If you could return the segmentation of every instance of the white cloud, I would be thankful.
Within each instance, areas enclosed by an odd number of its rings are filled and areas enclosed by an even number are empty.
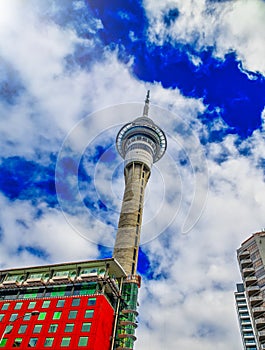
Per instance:
[[[265,73],[264,57],[265,53],[265,49],[263,44],[265,39],[265,24],[264,20],[265,10],[265,6],[264,1],[260,0],[213,1],[201,0],[194,1],[188,0],[184,2],[180,0],[170,0],[159,2],[152,0],[146,0],[145,5],[150,24],[149,33],[149,39],[161,45],[166,39],[175,42],[192,44],[200,50],[210,46],[214,47],[216,56],[223,59],[226,54],[232,51],[235,51],[245,70],[256,72]],[[165,26],[164,19],[170,9],[175,9],[176,7],[179,11],[179,15],[169,28]],[[200,64],[200,60],[195,55],[192,59],[195,65]]]

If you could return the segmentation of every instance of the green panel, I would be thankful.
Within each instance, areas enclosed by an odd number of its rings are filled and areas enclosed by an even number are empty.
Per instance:
[[[2,339],[0,343],[0,347],[5,347],[6,343],[7,343],[7,339],[5,338],[3,339]]]

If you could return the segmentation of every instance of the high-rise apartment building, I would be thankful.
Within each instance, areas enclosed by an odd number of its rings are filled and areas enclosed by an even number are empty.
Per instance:
[[[236,307],[238,318],[242,340],[244,346],[244,350],[257,350],[256,341],[253,329],[252,321],[250,313],[247,302],[247,299],[243,283],[239,283],[241,284],[237,284],[237,291],[233,294],[235,294]]]
[[[135,332],[137,325],[137,300],[141,279],[137,272],[138,255],[141,229],[145,188],[151,173],[152,164],[160,159],[165,152],[167,143],[164,132],[148,117],[149,105],[149,91],[144,104],[143,115],[122,127],[118,134],[116,141],[117,150],[124,160],[125,189],[114,249],[113,258],[100,260],[42,266],[4,270],[0,271],[0,346],[8,350],[18,346],[22,349],[34,348],[38,349],[51,348],[55,350],[63,348],[97,350],[132,350],[136,339]]]
[[[257,349],[261,350],[265,350],[265,266],[265,231],[254,233],[252,236],[242,243],[241,247],[237,251],[237,255],[241,273],[248,307],[255,337]],[[254,345],[252,349],[255,349]]]

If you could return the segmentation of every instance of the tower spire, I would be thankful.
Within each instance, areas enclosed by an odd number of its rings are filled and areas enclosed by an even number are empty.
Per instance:
[[[145,104],[143,112],[143,117],[148,117],[149,107],[150,89],[149,91],[148,89],[145,101]]]

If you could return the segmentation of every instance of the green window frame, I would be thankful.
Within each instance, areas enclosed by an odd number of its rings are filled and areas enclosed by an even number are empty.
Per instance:
[[[47,313],[45,312],[40,312],[40,314],[38,316],[38,320],[45,320],[46,316]]]
[[[94,310],[86,310],[85,313],[85,318],[93,318],[94,314]]]
[[[21,325],[18,331],[18,334],[24,334],[25,333],[28,326],[26,325]]]
[[[90,332],[91,324],[91,322],[84,322],[82,325],[81,333],[82,332]]]
[[[44,343],[44,347],[52,347],[54,339],[53,337],[49,337],[47,338],[46,338]]]
[[[1,310],[8,310],[10,303],[4,303],[2,306]]]
[[[14,310],[20,310],[22,307],[23,303],[21,302],[17,302],[15,305]]]
[[[68,347],[69,346],[71,341],[71,337],[63,337],[61,341],[61,347]]]
[[[49,308],[51,301],[49,300],[44,300],[42,304],[42,308]]]
[[[48,331],[50,333],[56,333],[56,332],[58,328],[58,324],[51,324]]]
[[[31,347],[36,347],[38,339],[39,338],[30,338],[28,346]]]
[[[34,301],[30,302],[29,301],[28,309],[34,309],[36,305],[36,302]]]
[[[64,299],[59,299],[57,302],[56,307],[64,307],[65,301]]]
[[[80,302],[82,300],[79,298],[74,298],[72,301],[72,306],[80,306]]]
[[[51,319],[56,320],[57,320],[61,318],[61,316],[62,312],[60,311],[56,311],[55,313],[54,311],[53,318]]]
[[[75,319],[77,316],[77,310],[71,310],[70,312],[69,310],[68,319]]]
[[[42,325],[41,324],[37,324],[34,326],[33,333],[40,333],[42,329]]]
[[[74,327],[74,323],[69,323],[65,325],[64,333],[65,332],[66,333],[73,332]]]
[[[94,306],[96,303],[96,298],[89,298],[88,300],[88,304],[86,305],[90,306]]]
[[[86,337],[81,336],[83,337],[79,337],[78,346],[79,347],[83,347],[88,345],[88,343],[89,337],[84,336]]]

